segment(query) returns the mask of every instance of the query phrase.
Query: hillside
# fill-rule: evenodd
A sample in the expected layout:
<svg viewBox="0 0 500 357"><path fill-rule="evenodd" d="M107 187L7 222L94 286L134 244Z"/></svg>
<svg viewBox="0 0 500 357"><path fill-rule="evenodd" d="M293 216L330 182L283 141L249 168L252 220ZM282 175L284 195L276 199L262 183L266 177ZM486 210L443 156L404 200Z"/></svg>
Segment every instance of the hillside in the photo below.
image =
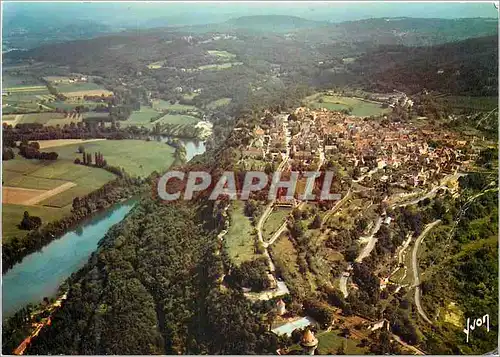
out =
<svg viewBox="0 0 500 357"><path fill-rule="evenodd" d="M412 93L420 91L422 88L447 93L481 96L498 96L498 66L498 38L494 36L489 36L428 47L382 46L369 52L358 58L349 68L359 76L364 78L363 83L372 90L389 91L396 89Z"/></svg>

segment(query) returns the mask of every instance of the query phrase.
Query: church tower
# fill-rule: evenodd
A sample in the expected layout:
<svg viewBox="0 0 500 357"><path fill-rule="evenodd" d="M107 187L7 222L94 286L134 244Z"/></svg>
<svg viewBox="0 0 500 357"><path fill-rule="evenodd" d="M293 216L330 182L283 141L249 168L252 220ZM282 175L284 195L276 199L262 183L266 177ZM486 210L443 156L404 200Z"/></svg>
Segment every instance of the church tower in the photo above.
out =
<svg viewBox="0 0 500 357"><path fill-rule="evenodd" d="M303 349L304 353L310 355L314 355L316 349L318 345L318 340L314 335L308 328L304 333L300 343Z"/></svg>

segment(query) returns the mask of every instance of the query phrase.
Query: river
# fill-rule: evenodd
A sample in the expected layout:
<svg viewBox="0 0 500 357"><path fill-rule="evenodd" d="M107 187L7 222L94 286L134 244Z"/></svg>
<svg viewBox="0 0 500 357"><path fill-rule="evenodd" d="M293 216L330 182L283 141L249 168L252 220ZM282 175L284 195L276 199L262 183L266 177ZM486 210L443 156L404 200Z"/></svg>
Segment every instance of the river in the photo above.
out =
<svg viewBox="0 0 500 357"><path fill-rule="evenodd" d="M150 139L167 143L174 139L176 139L183 144L186 150L186 161L190 161L194 156L202 154L206 151L205 142L200 140L186 139L173 138L166 136L151 136Z"/></svg>
<svg viewBox="0 0 500 357"><path fill-rule="evenodd" d="M8 316L29 303L39 303L45 297L52 297L57 291L59 286L73 273L85 265L92 252L96 250L98 243L112 226L120 222L135 205L136 200L130 200L123 203L116 204L110 208L82 222L77 228L66 233L60 238L53 241L39 251L29 255L2 276L2 316Z"/></svg>
<svg viewBox="0 0 500 357"><path fill-rule="evenodd" d="M60 285L73 273L84 266L91 254L96 250L98 243L112 226L122 221L135 204L135 200L130 200L123 203L116 204L79 224L76 228L66 233L60 238L56 239L40 250L27 256L19 263L2 276L2 316L6 317L29 303L40 303L44 297L51 297L56 293ZM186 158L188 162L195 156L204 153L206 149L203 141L198 141L178 139L186 147ZM169 137L159 137L159 141L167 142Z"/></svg>

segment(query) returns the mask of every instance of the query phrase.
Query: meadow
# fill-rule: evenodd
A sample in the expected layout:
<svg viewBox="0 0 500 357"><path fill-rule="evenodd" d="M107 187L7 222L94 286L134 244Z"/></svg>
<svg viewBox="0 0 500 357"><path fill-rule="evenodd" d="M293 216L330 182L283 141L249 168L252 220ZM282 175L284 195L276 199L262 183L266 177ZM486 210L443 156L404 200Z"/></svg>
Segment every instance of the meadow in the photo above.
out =
<svg viewBox="0 0 500 357"><path fill-rule="evenodd" d="M285 208L275 208L270 214L266 220L263 225L263 235L264 241L269 241L273 235L285 221L287 216L291 213L291 209Z"/></svg>
<svg viewBox="0 0 500 357"><path fill-rule="evenodd" d="M181 112L193 111L197 109L195 106L190 105L186 105L177 103L173 104L167 101L159 99L155 99L152 103L152 108L157 111L170 110L174 111Z"/></svg>
<svg viewBox="0 0 500 357"><path fill-rule="evenodd" d="M33 215L41 217L44 224L59 219L69 212L74 198L85 196L116 177L104 169L75 164L73 159L83 157L78 151L79 146L83 146L88 153L101 152L109 165L123 167L127 173L136 176L146 176L155 170L164 171L172 164L174 150L171 146L158 142L149 142L137 140L105 140L80 142L76 143L72 140L64 141L68 145L58 146L57 140L51 140L47 150L56 152L60 155L56 161L27 160L17 154L14 159L3 162L3 185L5 197L9 200L9 204L3 203L3 213L2 222L4 239L9 239L14 236L23 237L28 231L19 230L17 226L22 218L22 212L27 211ZM41 201L29 205L21 204L30 199L35 199L39 194L44 194ZM18 189L25 189L26 195L14 196L15 192L23 192ZM38 141L42 146L46 146L44 141ZM9 193L9 188L13 188Z"/></svg>
<svg viewBox="0 0 500 357"><path fill-rule="evenodd" d="M173 158L174 148L164 143L152 141L132 140L102 140L98 141L92 141L81 144L74 144L57 147L52 149L59 154L59 158L73 161L76 157L80 158L83 156L77 152L79 146L83 146L86 152L94 153L100 151L109 165L122 167L128 173L133 176L139 176L144 177L155 171L165 171L173 163Z"/></svg>
<svg viewBox="0 0 500 357"><path fill-rule="evenodd" d="M220 99L213 101L207 104L206 107L208 109L215 109L222 106L228 105L231 101L233 99L229 98L220 98Z"/></svg>
<svg viewBox="0 0 500 357"><path fill-rule="evenodd" d="M164 61L156 61L158 62L154 62L147 65L148 68L151 69L158 69L163 67L164 63Z"/></svg>
<svg viewBox="0 0 500 357"><path fill-rule="evenodd" d="M75 186L46 198L34 205L23 205L23 197L17 197L19 205L9 199L11 203L2 205L3 210L2 223L4 240L16 235L20 237L26 235L27 231L19 230L17 224L22 220L22 212L27 211L31 214L41 217L44 224L62 217L71 210L73 198L77 196L83 196L93 191L114 178L114 175L102 169L79 165L75 165L72 160L59 159L53 162L37 160L28 160L16 154L14 160L3 161L3 192L8 194L8 187L24 189L33 189L47 191L53 190L72 182Z"/></svg>
<svg viewBox="0 0 500 357"><path fill-rule="evenodd" d="M243 262L253 260L262 255L255 253L255 241L256 237L253 233L254 229L248 217L244 213L244 202L240 201L234 201L228 211L230 218L230 226L227 233L224 238L224 243L230 258L237 266Z"/></svg>
<svg viewBox="0 0 500 357"><path fill-rule="evenodd" d="M179 114L167 114L156 121L154 122L157 123L165 124L184 125L194 125L198 122L200 121L200 120L192 116Z"/></svg>
<svg viewBox="0 0 500 357"><path fill-rule="evenodd" d="M141 106L141 110L132 112L132 113L126 121L119 122L122 127L129 126L138 126L138 127L142 126L151 127L151 119L158 116L161 112L154 109L150 107Z"/></svg>
<svg viewBox="0 0 500 357"><path fill-rule="evenodd" d="M231 60L237 57L236 56L236 55L232 53L226 51L212 50L208 50L207 52L211 55L215 56L219 58Z"/></svg>
<svg viewBox="0 0 500 357"><path fill-rule="evenodd" d="M171 124L181 126L189 125L193 125L200 121L199 119L189 115L181 114L166 114L159 118L153 121L150 120L158 117L162 112L149 107L142 107L140 111L134 111L126 121L119 122L122 127L130 126L134 126L150 128L157 124L163 125L164 124Z"/></svg>
<svg viewBox="0 0 500 357"><path fill-rule="evenodd" d="M359 116L363 117L364 116L378 115L390 112L390 108L382 108L381 104L364 100L358 98L342 96L333 96L320 93L305 98L305 102L307 106L317 109L320 108L325 108L332 111L351 110L351 115Z"/></svg>
<svg viewBox="0 0 500 357"><path fill-rule="evenodd" d="M5 72L5 68L2 77L2 87L5 92L8 89L13 89L19 87L41 86L45 87L43 83L35 77L27 75L13 75Z"/></svg>
<svg viewBox="0 0 500 357"><path fill-rule="evenodd" d="M90 82L75 82L77 83L61 84L54 84L54 86L58 92L62 93L71 92L85 91L96 90L102 89L102 87L97 84Z"/></svg>
<svg viewBox="0 0 500 357"><path fill-rule="evenodd" d="M199 70L220 70L230 68L233 66L243 65L243 62L226 62L228 63L215 64L203 65L198 67Z"/></svg>

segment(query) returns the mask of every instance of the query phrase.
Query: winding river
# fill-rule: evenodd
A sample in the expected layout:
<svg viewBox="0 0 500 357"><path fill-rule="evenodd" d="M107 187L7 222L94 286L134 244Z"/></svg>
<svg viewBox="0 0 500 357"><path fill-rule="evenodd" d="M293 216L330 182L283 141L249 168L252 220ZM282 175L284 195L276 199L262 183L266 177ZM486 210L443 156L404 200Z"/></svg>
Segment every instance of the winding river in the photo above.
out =
<svg viewBox="0 0 500 357"><path fill-rule="evenodd" d="M85 265L91 255L97 248L99 242L112 226L122 221L132 209L136 203L135 198L121 203L118 203L79 224L76 228L66 233L60 238L53 241L39 251L29 255L2 276L2 314L4 318L14 313L22 307L30 303L40 303L44 297L50 297L57 293L59 286L73 273ZM197 155L205 152L205 146L203 141L180 140L186 148L186 157L188 161Z"/></svg>

